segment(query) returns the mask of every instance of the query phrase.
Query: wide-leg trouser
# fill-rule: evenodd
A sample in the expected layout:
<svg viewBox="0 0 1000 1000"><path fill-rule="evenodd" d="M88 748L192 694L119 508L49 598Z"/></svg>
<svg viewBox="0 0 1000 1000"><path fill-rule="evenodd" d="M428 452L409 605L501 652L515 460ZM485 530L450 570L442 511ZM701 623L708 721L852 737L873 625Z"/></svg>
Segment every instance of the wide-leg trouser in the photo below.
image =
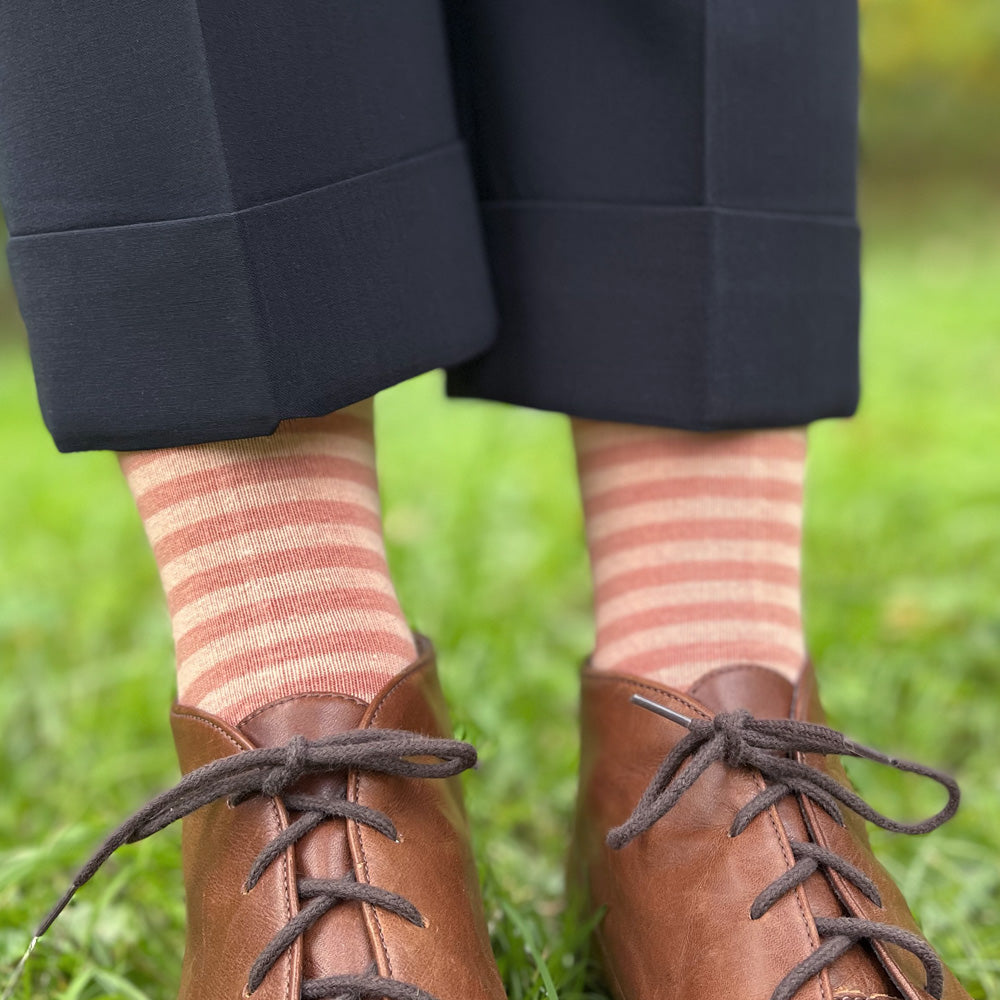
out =
<svg viewBox="0 0 1000 1000"><path fill-rule="evenodd" d="M92 0L3 2L0 18L0 193L10 230L9 261L29 339L43 415L61 450L150 448L270 433L281 419L324 414L427 369L447 367L449 391L603 419L703 430L793 424L852 412L857 403L858 237L855 215L857 0Z"/></svg>

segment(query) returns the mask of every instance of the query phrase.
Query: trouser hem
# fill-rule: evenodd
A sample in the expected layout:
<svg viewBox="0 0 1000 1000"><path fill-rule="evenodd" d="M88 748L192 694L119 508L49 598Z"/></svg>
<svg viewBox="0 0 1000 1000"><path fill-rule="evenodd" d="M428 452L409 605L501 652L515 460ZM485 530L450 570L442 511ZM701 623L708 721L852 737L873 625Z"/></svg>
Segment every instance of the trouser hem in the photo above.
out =
<svg viewBox="0 0 1000 1000"><path fill-rule="evenodd" d="M592 418L703 431L805 424L818 418L851 415L858 404L859 234L854 219L713 208L541 203L501 203L484 206L485 231L501 318L501 333L493 349L448 373L449 394L478 397Z"/></svg>
<svg viewBox="0 0 1000 1000"><path fill-rule="evenodd" d="M285 418L316 416L341 408L420 372L457 363L485 350L495 337L496 319L477 208L464 150L456 143L370 173L265 204L214 216L20 236L10 240L9 260L28 334L43 415L60 451L149 449L268 434Z"/></svg>

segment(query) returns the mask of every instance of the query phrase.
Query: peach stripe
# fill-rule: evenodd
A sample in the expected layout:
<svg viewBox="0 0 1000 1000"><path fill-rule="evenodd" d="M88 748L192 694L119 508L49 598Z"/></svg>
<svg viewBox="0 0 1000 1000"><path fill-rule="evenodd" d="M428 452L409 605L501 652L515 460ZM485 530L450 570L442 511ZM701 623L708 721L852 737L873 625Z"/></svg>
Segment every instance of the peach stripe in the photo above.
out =
<svg viewBox="0 0 1000 1000"><path fill-rule="evenodd" d="M282 552L297 552L301 549L346 546L384 554L384 545L380 531L341 525L314 524L310 525L285 525L240 535L222 543L210 544L193 549L170 562L159 566L164 587L169 591L194 572L200 572L269 553ZM296 557L289 557L288 567L293 568Z"/></svg>
<svg viewBox="0 0 1000 1000"><path fill-rule="evenodd" d="M375 471L371 466L355 460L333 455L310 455L306 454L232 462L205 470L197 470L168 480L137 495L136 500L140 515L146 519L168 508L213 494L235 490L245 490L249 484L260 485L295 479L330 480L351 482L373 491L377 488Z"/></svg>
<svg viewBox="0 0 1000 1000"><path fill-rule="evenodd" d="M136 482L138 491L168 480L179 471L186 472L241 460L255 455L274 456L301 454L308 442L308 449L342 454L348 450L362 457L371 451L372 428L356 423L328 432L319 432L314 429L295 429L292 425L300 421L285 421L273 436L219 442L172 449L118 453L118 459L123 472L131 483Z"/></svg>
<svg viewBox="0 0 1000 1000"><path fill-rule="evenodd" d="M763 583L798 588L799 574L796 566L749 560L710 560L700 561L663 562L626 571L605 580L596 588L595 597L600 605L622 595L644 588L683 584L724 582L737 585Z"/></svg>
<svg viewBox="0 0 1000 1000"><path fill-rule="evenodd" d="M242 516L244 511L264 510L278 503L273 484L253 483L245 486L215 492L207 496L176 504L146 519L147 534L154 545L180 527L200 523L207 517L220 517L228 514ZM329 503L334 496L338 504L349 504L373 514L375 519L372 523L379 523L379 509L377 492L370 487L340 480L329 481L292 477L282 483L296 503ZM278 523L286 523L284 518L278 515Z"/></svg>
<svg viewBox="0 0 1000 1000"><path fill-rule="evenodd" d="M316 637L333 633L347 637L359 634L369 639L374 636L391 636L404 644L403 648L410 650L410 631L397 613L390 614L380 611L365 611L344 606L331 606L321 613L283 621L261 622L248 621L240 634L233 633L201 648L182 660L188 677L198 677L220 664L234 662L263 666L271 661L265 651L279 649L285 659L300 656L294 649L305 644L302 653L312 655L316 652L307 645ZM357 650L381 651L382 646L367 647L362 643Z"/></svg>
<svg viewBox="0 0 1000 1000"><path fill-rule="evenodd" d="M602 643L610 643L638 634L678 625L690 626L692 622L703 621L710 622L713 632L725 622L753 622L755 627L763 624L784 626L796 632L801 628L800 614L794 609L764 601L719 602L666 605L638 610L614 619L604 615L597 625Z"/></svg>
<svg viewBox="0 0 1000 1000"><path fill-rule="evenodd" d="M376 592L395 602L395 591L385 570L353 569L338 566L313 569L303 569L257 578L253 569L243 571L246 575L235 574L225 586L217 588L172 612L174 635L182 635L214 615L220 605L233 606L256 596L263 600L281 599L314 591L330 591L338 589Z"/></svg>
<svg viewBox="0 0 1000 1000"><path fill-rule="evenodd" d="M157 465L162 466L164 452L160 450L146 451L124 452L118 453L118 460L123 472L126 476L131 477L138 472Z"/></svg>
<svg viewBox="0 0 1000 1000"><path fill-rule="evenodd" d="M653 481L667 482L701 477L709 482L719 479L727 479L745 482L750 488L754 479L769 479L779 483L801 486L804 481L803 468L800 462L784 460L768 461L757 459L715 457L710 463L689 456L681 458L651 458L644 462L592 470L587 473L587 495L598 495L610 489L626 487L631 484Z"/></svg>
<svg viewBox="0 0 1000 1000"><path fill-rule="evenodd" d="M773 478L761 478L743 479L738 477L688 476L662 480L646 480L615 486L602 491L597 490L589 491L586 501L586 513L591 517L610 510L620 510L640 504L652 502L671 503L683 500L707 501L713 498L726 498L744 502L756 500L770 501L783 504L802 505L802 488L800 484Z"/></svg>
<svg viewBox="0 0 1000 1000"><path fill-rule="evenodd" d="M715 540L710 547L695 538L684 542L672 542L625 550L593 563L593 577L598 590L606 582L624 574L659 565L669 567L690 564L695 571L700 564L708 566L718 562L740 562L750 565L766 565L787 568L798 574L801 555L799 548L765 542L750 542L735 540Z"/></svg>
<svg viewBox="0 0 1000 1000"><path fill-rule="evenodd" d="M358 504L335 501L301 501L291 500L206 518L178 529L154 543L153 550L158 563L163 564L196 548L280 525L306 525L311 524L350 525L380 532L381 523L378 513Z"/></svg>
<svg viewBox="0 0 1000 1000"><path fill-rule="evenodd" d="M638 588L624 593L617 598L598 604L598 625L609 625L627 615L658 608L669 609L680 606L692 607L696 605L735 604L751 608L761 605L779 606L800 615L802 610L799 587L781 586L736 580L679 584L660 587Z"/></svg>
<svg viewBox="0 0 1000 1000"><path fill-rule="evenodd" d="M771 544L798 548L800 541L800 533L796 526L737 518L706 519L702 520L686 520L629 527L601 539L591 547L592 558L599 560L631 548L673 542L687 541L696 538L706 541L765 541Z"/></svg>
<svg viewBox="0 0 1000 1000"><path fill-rule="evenodd" d="M374 663L370 668L358 668L352 665L354 658L338 659L327 657L323 659L292 661L277 668L240 678L209 692L199 700L199 705L206 711L240 720L249 715L263 704L289 696L305 693L333 693L347 691L365 701L371 700L395 674L406 668L411 661L391 658ZM185 703L191 703L192 699L185 691L181 696Z"/></svg>
<svg viewBox="0 0 1000 1000"><path fill-rule="evenodd" d="M683 623L646 628L604 644L602 632L598 630L597 642L607 658L617 663L633 653L648 648L665 648L699 641L702 646L710 648L726 642L761 641L786 648L800 648L802 644L799 628L759 620L756 616L752 618L717 620L705 620L693 619Z"/></svg>
<svg viewBox="0 0 1000 1000"><path fill-rule="evenodd" d="M705 643L697 642L660 647L644 650L617 662L614 670L626 674L644 676L664 676L679 687L685 687L711 669L739 663L781 666L793 671L799 670L804 662L802 650L788 646L740 638L738 641Z"/></svg>
<svg viewBox="0 0 1000 1000"><path fill-rule="evenodd" d="M585 442L578 452L582 471L585 476L596 469L647 462L652 458L695 458L710 465L715 455L728 458L736 457L751 459L802 461L805 455L805 444L798 433L774 432L763 441L758 434L739 434L672 436L668 439L650 428L637 428L641 433L624 437Z"/></svg>
<svg viewBox="0 0 1000 1000"><path fill-rule="evenodd" d="M255 460L292 459L313 455L343 458L375 468L371 461L372 442L345 437L334 438L319 436L308 439L304 437L295 438L279 433L272 438L257 439L253 442L227 442L188 449L177 449L172 453L170 462L150 462L134 472L128 471L129 484L134 494L141 495L181 476L199 472L207 473L236 464ZM259 447L251 449L245 445L262 441Z"/></svg>
<svg viewBox="0 0 1000 1000"><path fill-rule="evenodd" d="M195 704L200 704L209 691L217 690L231 678L239 678L238 684L252 675L306 658L324 657L329 661L331 675L343 669L337 666L339 654L348 654L344 663L356 663L359 657L376 650L402 662L412 660L412 638L378 630L368 630L346 633L338 630L328 633L322 633L295 641L286 641L258 648L249 653L241 653L221 661L204 671L193 673L185 667L185 699ZM379 658L372 654L373 663Z"/></svg>
<svg viewBox="0 0 1000 1000"><path fill-rule="evenodd" d="M349 608L351 613L378 612L391 616L395 614L396 602L394 596L383 591L343 587L331 590L302 591L281 597L269 597L263 600L251 601L234 607L221 604L227 609L212 617L206 618L185 631L178 630L175 625L176 650L179 658L186 660L211 644L238 634L250 640L248 625L269 625L282 624L293 618L301 629L303 618L330 614L331 610Z"/></svg>
<svg viewBox="0 0 1000 1000"><path fill-rule="evenodd" d="M801 522L801 505L748 498L743 504L727 498L706 497L700 501L696 498L686 498L673 501L659 501L619 507L593 515L587 514L587 531L591 544L619 531L624 526L631 528L668 522L676 524L687 523L692 524L707 521L732 521L753 522L761 524L790 525L799 533ZM695 535L700 529L694 528Z"/></svg>
<svg viewBox="0 0 1000 1000"><path fill-rule="evenodd" d="M167 598L171 614L175 614L193 602L219 590L233 586L236 580L262 580L292 571L306 571L344 567L354 571L372 571L388 576L388 569L384 553L380 550L363 546L330 544L293 549L259 550L227 562L220 562L206 569L181 577L167 589Z"/></svg>

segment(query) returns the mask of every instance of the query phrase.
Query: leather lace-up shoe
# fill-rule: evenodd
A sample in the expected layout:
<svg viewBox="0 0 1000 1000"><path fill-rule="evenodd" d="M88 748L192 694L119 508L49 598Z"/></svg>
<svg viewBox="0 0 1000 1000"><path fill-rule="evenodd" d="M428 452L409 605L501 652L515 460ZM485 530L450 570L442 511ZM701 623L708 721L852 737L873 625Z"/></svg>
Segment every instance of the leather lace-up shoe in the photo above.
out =
<svg viewBox="0 0 1000 1000"><path fill-rule="evenodd" d="M605 910L595 932L598 957L616 1000L870 1000L874 998L968 1000L968 995L921 935L902 896L869 847L864 820L898 832L926 833L951 817L958 805L958 787L947 775L864 748L825 726L811 669L795 689L777 673L754 665L713 670L685 694L642 679L586 670L583 676L581 777L571 875L578 879L592 911ZM837 757L862 757L938 780L948 791L948 805L926 821L906 825L879 814L853 791Z"/></svg>
<svg viewBox="0 0 1000 1000"><path fill-rule="evenodd" d="M71 896L121 844L135 842L184 816L183 854L189 923L179 999L320 1000L325 997L358 1000L505 1000L490 947L457 774L475 763L475 749L451 737L430 643L421 639L419 660L389 683L370 704L338 694L305 694L266 705L234 727L195 709L175 705L172 723L184 779L123 824L93 857L39 931L46 929Z"/></svg>

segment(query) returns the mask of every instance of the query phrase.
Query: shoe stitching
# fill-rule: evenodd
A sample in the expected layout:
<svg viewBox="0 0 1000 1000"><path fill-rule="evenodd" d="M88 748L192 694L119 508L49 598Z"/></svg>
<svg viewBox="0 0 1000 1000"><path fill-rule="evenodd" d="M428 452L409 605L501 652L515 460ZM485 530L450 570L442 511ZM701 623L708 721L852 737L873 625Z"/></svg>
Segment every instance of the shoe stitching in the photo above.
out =
<svg viewBox="0 0 1000 1000"><path fill-rule="evenodd" d="M583 675L584 684L597 683L612 684L616 686L625 684L646 691L654 693L661 697L666 697L696 713L700 717L707 720L711 718L711 714L696 702L661 686L646 683L637 678L626 675L605 674L595 671Z"/></svg>
<svg viewBox="0 0 1000 1000"><path fill-rule="evenodd" d="M734 673L750 671L767 675L778 675L773 669L750 663L740 663L714 669L694 682L687 693L692 697L697 697L697 693L703 686L703 682L722 676L728 676Z"/></svg>
<svg viewBox="0 0 1000 1000"><path fill-rule="evenodd" d="M359 707L367 708L367 703L360 699L353 696L332 692L310 692L296 695L290 695L276 701L267 704L255 710L241 720L238 728L242 728L246 723L257 718L276 706L307 699L337 700L353 704Z"/></svg>
<svg viewBox="0 0 1000 1000"><path fill-rule="evenodd" d="M429 647L411 667L396 677L392 685L379 700L365 728L375 728L374 724L389 702L404 689L404 682L426 670L431 662ZM379 912L372 906L369 911L375 924L389 976L393 975L392 962ZM356 835L361 855L365 881L370 883L369 867L365 845L364 831L356 825ZM354 800L359 802L364 776L359 774L355 776L354 791Z"/></svg>
<svg viewBox="0 0 1000 1000"><path fill-rule="evenodd" d="M392 964L378 911L373 907L367 907L369 913L375 924L386 965L386 969L389 976L393 976ZM361 855L362 866L365 882L370 885L370 876L369 867L362 828L358 824L354 824L355 833ZM353 801L358 802L360 798L361 783L363 779L362 775L355 773L353 777Z"/></svg>

